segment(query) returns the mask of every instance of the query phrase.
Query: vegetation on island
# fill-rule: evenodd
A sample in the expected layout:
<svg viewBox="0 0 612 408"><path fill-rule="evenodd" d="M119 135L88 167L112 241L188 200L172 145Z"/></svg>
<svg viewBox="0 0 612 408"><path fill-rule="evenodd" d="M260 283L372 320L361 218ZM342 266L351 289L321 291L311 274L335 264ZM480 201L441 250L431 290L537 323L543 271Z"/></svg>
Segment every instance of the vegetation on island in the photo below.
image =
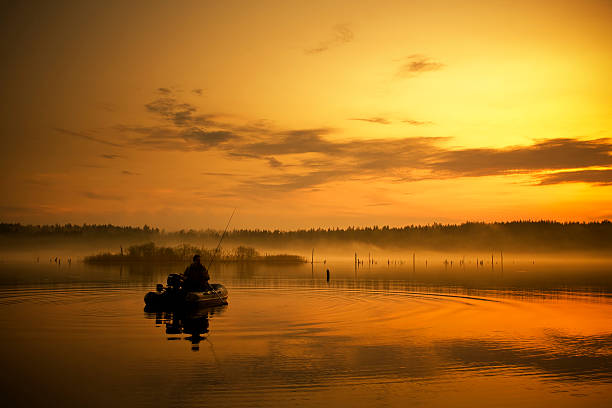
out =
<svg viewBox="0 0 612 408"><path fill-rule="evenodd" d="M125 252L121 249L120 253L104 253L88 256L84 258L84 262L89 263L119 263L142 262L191 262L192 258L194 254L200 254L202 261L206 266L214 256L215 250L188 245L180 245L173 247L156 246L152 241L144 244L129 246ZM239 246L233 250L227 251L223 250L219 250L215 257L215 262L239 262L292 263L303 263L307 260L299 255L279 254L267 254L261 255L258 251L251 247Z"/></svg>

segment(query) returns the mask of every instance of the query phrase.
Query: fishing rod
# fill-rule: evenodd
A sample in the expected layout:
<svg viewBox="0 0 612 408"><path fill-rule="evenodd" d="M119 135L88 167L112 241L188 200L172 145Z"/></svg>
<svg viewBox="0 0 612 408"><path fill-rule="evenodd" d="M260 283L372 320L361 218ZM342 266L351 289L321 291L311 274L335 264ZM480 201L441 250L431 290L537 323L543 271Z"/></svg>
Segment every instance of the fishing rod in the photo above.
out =
<svg viewBox="0 0 612 408"><path fill-rule="evenodd" d="M217 254L221 244L227 232L227 230L235 213L236 209L235 207L230 217L223 233L209 263L207 270L208 271L213 263ZM227 302L221 298L217 291L213 289L212 291L219 299L223 304L227 304Z"/></svg>
<svg viewBox="0 0 612 408"><path fill-rule="evenodd" d="M230 217L223 233L212 257L209 263L207 270L209 270L211 266L214 261L221 244L223 239L226 234L227 230L234 215L236 210L236 208L235 207Z"/></svg>

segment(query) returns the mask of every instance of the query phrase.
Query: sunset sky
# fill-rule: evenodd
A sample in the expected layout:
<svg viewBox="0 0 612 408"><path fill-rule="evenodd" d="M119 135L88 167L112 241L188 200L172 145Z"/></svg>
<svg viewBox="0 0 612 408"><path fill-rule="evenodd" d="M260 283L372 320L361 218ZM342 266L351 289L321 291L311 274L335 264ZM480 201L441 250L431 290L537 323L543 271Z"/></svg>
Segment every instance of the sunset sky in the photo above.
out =
<svg viewBox="0 0 612 408"><path fill-rule="evenodd" d="M529 219L580 220L612 220L612 1L423 1L195 1L3 2L0 14L1 83L0 138L1 149L0 212L1 222L151 224L165 229L223 227L234 208L238 209L231 226L254 228L296 228Z"/></svg>

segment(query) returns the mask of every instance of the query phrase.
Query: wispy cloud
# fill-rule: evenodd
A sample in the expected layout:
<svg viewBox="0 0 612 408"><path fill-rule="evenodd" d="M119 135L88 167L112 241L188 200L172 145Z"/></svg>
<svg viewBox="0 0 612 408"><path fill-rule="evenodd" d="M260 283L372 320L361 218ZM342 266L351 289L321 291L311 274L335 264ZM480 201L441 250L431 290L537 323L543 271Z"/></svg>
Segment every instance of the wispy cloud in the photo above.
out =
<svg viewBox="0 0 612 408"><path fill-rule="evenodd" d="M386 124L384 125L391 124L390 120L380 117L371 117L369 118L349 118L349 120L362 121L373 123L382 124Z"/></svg>
<svg viewBox="0 0 612 408"><path fill-rule="evenodd" d="M578 182L589 183L599 185L612 185L612 169L593 169L589 170L567 171L540 175L537 177L540 181L539 185L544 185L565 183Z"/></svg>
<svg viewBox="0 0 612 408"><path fill-rule="evenodd" d="M229 173L221 172L202 172L201 175L210 176L224 177L228 177L241 176L240 174Z"/></svg>
<svg viewBox="0 0 612 408"><path fill-rule="evenodd" d="M267 160L270 167L278 168L283 167L283 163L273 157L268 157Z"/></svg>
<svg viewBox="0 0 612 408"><path fill-rule="evenodd" d="M233 146L233 152L244 155L250 155L254 157L292 154L315 153L332 154L338 151L340 144L328 141L323 136L331 133L333 129L322 128L318 129L304 129L275 132L265 135L256 142L246 141L241 144Z"/></svg>
<svg viewBox="0 0 612 408"><path fill-rule="evenodd" d="M195 118L192 116L196 109L193 105L186 103L177 103L176 99L171 97L161 97L145 105L145 107L148 111L162 116L172 121L175 125L180 126L193 122Z"/></svg>
<svg viewBox="0 0 612 408"><path fill-rule="evenodd" d="M575 169L596 166L607 166L612 165L612 143L611 139L583 140L563 138L539 141L529 146L517 146L499 149L473 149L451 150L438 152L432 159L432 168L441 173L458 176L483 176L519 173L547 170Z"/></svg>
<svg viewBox="0 0 612 408"><path fill-rule="evenodd" d="M134 172L127 170L123 170L121 173L124 175L132 176L143 175L140 173Z"/></svg>
<svg viewBox="0 0 612 408"><path fill-rule="evenodd" d="M610 185L610 170L591 170L595 167L608 168L612 166L612 141L608 139L585 140L568 138L536 140L533 144L500 148L448 148L443 145L449 138L421 137L355 139L337 139L336 129L325 127L305 129L277 129L268 121L242 123L230 120L218 114L201 114L196 106L177 100L173 92L144 105L145 109L157 119L158 124L149 126L135 125L118 125L111 128L112 142L87 133L56 129L64 133L126 149L147 149L165 151L212 151L231 160L258 160L267 165L261 168L265 175L234 174L209 172L201 175L232 176L249 192L288 191L313 188L336 181L386 179L395 183L466 177L479 177L521 174L531 176L537 185L580 182L602 185ZM377 124L389 124L390 120L380 117L351 118ZM432 123L413 120L403 120L409 125L420 126ZM118 158L118 154L101 155L107 159ZM90 198L104 199L91 192ZM124 169L124 175L137 175Z"/></svg>
<svg viewBox="0 0 612 408"><path fill-rule="evenodd" d="M205 151L223 144L239 138L238 134L229 130L207 130L200 126L190 126L191 121L180 121L180 125L176 125L173 118L168 118L163 114L171 123L166 125L150 126L137 126L117 125L114 129L121 134L127 136L124 140L125 146L159 150Z"/></svg>
<svg viewBox="0 0 612 408"><path fill-rule="evenodd" d="M87 191L86 192L82 192L81 195L87 198L95 200L121 200L125 197L115 195L111 195L103 194Z"/></svg>
<svg viewBox="0 0 612 408"><path fill-rule="evenodd" d="M257 194L266 194L270 192L289 192L297 190L310 188L333 181L343 179L352 172L346 170L334 169L328 170L315 171L299 174L287 174L264 177L261 177L243 182L241 186L241 191Z"/></svg>
<svg viewBox="0 0 612 408"><path fill-rule="evenodd" d="M108 141L97 137L92 136L83 132L77 132L61 128L56 128L52 129L60 133L65 134L88 140L107 145L115 147L122 147L122 145L117 143Z"/></svg>
<svg viewBox="0 0 612 408"><path fill-rule="evenodd" d="M411 77L421 73L435 71L442 69L446 65L440 62L435 61L423 55L415 54L406 57L404 61L400 67L397 73L398 77Z"/></svg>
<svg viewBox="0 0 612 408"><path fill-rule="evenodd" d="M431 125L434 123L430 121L421 121L409 119L407 120L403 120L402 122L407 124L415 126Z"/></svg>
<svg viewBox="0 0 612 408"><path fill-rule="evenodd" d="M76 166L87 168L91 168L100 169L108 168L108 166L93 164L80 164Z"/></svg>
<svg viewBox="0 0 612 408"><path fill-rule="evenodd" d="M340 24L335 26L334 25L330 38L320 42L314 47L309 48L304 50L306 54L314 55L322 53L328 50L333 47L339 46L351 42L354 38L354 34L347 24Z"/></svg>

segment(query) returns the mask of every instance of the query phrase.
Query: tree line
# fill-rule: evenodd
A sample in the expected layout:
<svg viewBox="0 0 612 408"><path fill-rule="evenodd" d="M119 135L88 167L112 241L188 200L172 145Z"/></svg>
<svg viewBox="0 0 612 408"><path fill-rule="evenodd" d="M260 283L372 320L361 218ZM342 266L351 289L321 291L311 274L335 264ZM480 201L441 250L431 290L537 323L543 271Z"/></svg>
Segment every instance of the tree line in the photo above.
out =
<svg viewBox="0 0 612 408"><path fill-rule="evenodd" d="M612 251L612 223L607 220L599 222L518 221L489 223L479 222L468 222L460 224L446 224L412 225L400 227L381 226L336 228L317 228L290 230L236 229L228 231L224 244L264 247L290 248L299 246L344 245L351 243L393 248L460 249L554 250L583 250ZM162 242L192 243L211 245L218 241L223 232L211 229L201 230L192 229L168 232L151 226L133 227L89 224L77 225L71 224L57 225L29 225L0 223L0 242L5 244L11 243L15 245L53 240L66 242L83 240L127 243Z"/></svg>

